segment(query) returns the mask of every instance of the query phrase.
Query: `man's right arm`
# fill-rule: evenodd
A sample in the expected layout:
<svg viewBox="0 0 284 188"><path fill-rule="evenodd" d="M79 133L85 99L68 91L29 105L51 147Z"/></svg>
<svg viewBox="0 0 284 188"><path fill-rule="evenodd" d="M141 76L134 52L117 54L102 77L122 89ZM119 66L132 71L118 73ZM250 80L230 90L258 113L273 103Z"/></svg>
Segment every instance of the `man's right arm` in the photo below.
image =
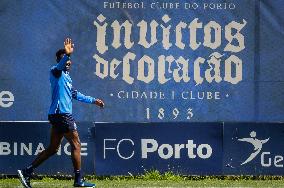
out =
<svg viewBox="0 0 284 188"><path fill-rule="evenodd" d="M70 55L73 53L74 49L74 44L73 44L71 39L69 38L67 38L64 42L64 47L66 54L64 54L64 55L56 66L57 69L62 71L63 70L65 69L66 63L69 59L70 61Z"/></svg>
<svg viewBox="0 0 284 188"><path fill-rule="evenodd" d="M70 55L73 53L74 49L74 44L73 44L71 39L69 38L67 38L64 42L64 47L66 54L64 54L64 55L58 63L58 64L51 69L52 74L56 77L57 77L57 78L61 76L62 70L64 70L66 66L67 61L70 60Z"/></svg>
<svg viewBox="0 0 284 188"><path fill-rule="evenodd" d="M62 69L63 71L66 65L66 63L70 58L69 56L65 54L58 64L57 65L52 67L51 69L51 73L52 73L54 77L59 78L61 76L62 72Z"/></svg>
<svg viewBox="0 0 284 188"><path fill-rule="evenodd" d="M70 57L68 55L64 54L64 55L56 66L56 70L57 69L61 71L65 69L66 63L69 59L70 61Z"/></svg>

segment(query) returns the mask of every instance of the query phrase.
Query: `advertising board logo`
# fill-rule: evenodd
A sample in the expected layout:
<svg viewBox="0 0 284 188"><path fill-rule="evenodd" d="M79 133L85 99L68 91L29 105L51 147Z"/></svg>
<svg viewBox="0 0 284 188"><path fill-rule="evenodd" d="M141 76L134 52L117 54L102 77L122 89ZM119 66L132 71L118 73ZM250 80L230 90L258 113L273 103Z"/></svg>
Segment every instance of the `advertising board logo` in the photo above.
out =
<svg viewBox="0 0 284 188"><path fill-rule="evenodd" d="M131 139L127 138L121 139L116 139L110 138L104 139L103 150L103 157L105 160L109 156L114 154L120 158L125 160L133 158L137 153L141 154L140 159L148 159L156 155L160 158L165 160L173 158L176 159L181 159L181 152L186 152L189 159L193 159L198 158L203 159L207 159L211 157L213 153L212 147L208 144L198 144L194 143L194 140L189 140L185 143L179 144L174 144L160 143L155 139L140 139L140 143L136 143ZM121 148L127 146L127 154L122 152ZM137 144L140 151L136 151L135 147Z"/></svg>
<svg viewBox="0 0 284 188"><path fill-rule="evenodd" d="M12 93L9 91L1 91L0 94L0 107L7 108L11 107L13 105L14 101L14 97L13 93Z"/></svg>
<svg viewBox="0 0 284 188"><path fill-rule="evenodd" d="M243 165L251 161L261 152L263 144L267 143L269 140L269 138L262 140L257 139L256 136L256 132L254 131L252 131L249 138L244 138L238 139L238 141L247 142L253 145L254 147L254 151L250 155L241 165Z"/></svg>
<svg viewBox="0 0 284 188"><path fill-rule="evenodd" d="M9 155L18 156L35 156L41 153L45 148L44 144L40 142L41 143L31 142L27 143L21 142L7 142L1 141L0 144L0 157L3 156L11 156ZM65 143L65 144L60 145L56 154L60 156L63 155L71 155L71 147L69 143ZM87 156L88 154L87 150L88 148L88 143L81 143L81 155L83 156Z"/></svg>
<svg viewBox="0 0 284 188"><path fill-rule="evenodd" d="M263 145L267 143L270 139L271 138L262 139L258 139L255 131L251 131L253 132L250 132L250 137L244 138L239 138L238 141L242 142L246 142L252 145L254 148L252 152L253 153L250 153L248 157L245 161L241 163L241 166L247 164L253 160L260 154L260 164L261 166L266 168L271 167L283 168L283 162L284 158L283 155L276 154L275 155L275 151L263 151ZM270 142L270 147L268 148L273 148ZM279 152L280 147L279 149L276 152Z"/></svg>

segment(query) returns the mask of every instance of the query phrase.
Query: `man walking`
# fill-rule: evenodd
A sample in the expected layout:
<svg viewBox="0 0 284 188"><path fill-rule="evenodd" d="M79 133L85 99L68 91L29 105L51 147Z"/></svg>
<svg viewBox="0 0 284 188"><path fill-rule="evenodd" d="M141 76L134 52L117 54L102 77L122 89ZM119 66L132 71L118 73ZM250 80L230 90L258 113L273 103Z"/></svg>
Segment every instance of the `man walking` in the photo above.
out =
<svg viewBox="0 0 284 188"><path fill-rule="evenodd" d="M81 146L77 129L75 121L72 115L72 99L87 103L95 104L103 108L105 103L102 100L87 96L84 95L73 88L71 78L69 74L72 62L70 60L70 56L74 50L74 45L71 39L67 38L64 43L64 49L57 50L56 56L57 64L51 68L50 75L50 80L52 96L52 100L48 115L48 118L52 126L51 128L50 143L47 149L41 152L33 162L29 166L22 170L18 170L18 175L22 184L27 188L31 188L30 181L31 175L36 168L51 156L57 152L64 136L70 144L71 148L71 156L75 174L74 187L95 187L95 184L89 183L83 180L81 174Z"/></svg>

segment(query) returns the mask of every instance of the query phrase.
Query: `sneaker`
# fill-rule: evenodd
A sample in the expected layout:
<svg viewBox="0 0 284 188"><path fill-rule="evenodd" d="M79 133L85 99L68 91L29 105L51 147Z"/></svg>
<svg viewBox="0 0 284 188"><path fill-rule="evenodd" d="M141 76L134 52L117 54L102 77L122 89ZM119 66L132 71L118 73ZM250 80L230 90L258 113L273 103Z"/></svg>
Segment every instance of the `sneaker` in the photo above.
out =
<svg viewBox="0 0 284 188"><path fill-rule="evenodd" d="M92 183L86 182L85 180L81 179L80 182L74 182L74 187L81 187L90 188L94 188L96 185Z"/></svg>
<svg viewBox="0 0 284 188"><path fill-rule="evenodd" d="M26 173L25 170L17 170L18 176L22 184L25 188L32 188L30 184L31 174Z"/></svg>

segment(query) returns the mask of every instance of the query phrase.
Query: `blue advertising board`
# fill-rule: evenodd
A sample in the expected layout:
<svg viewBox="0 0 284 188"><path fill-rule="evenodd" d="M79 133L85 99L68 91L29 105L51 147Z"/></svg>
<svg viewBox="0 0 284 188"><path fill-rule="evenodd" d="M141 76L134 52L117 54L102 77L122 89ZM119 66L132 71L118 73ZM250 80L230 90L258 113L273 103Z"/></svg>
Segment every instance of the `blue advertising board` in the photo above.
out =
<svg viewBox="0 0 284 188"><path fill-rule="evenodd" d="M150 0L102 1L98 0L86 1L82 0L40 1L33 0L29 1L1 1L0 30L0 71L0 121L29 120L46 120L50 101L49 70L55 63L55 53L59 48L63 48L63 42L66 37L71 37L75 44L75 50L72 56L72 69L70 74L73 79L73 86L81 92L104 100L106 104L105 110L101 110L89 105L84 105L74 102L74 117L80 121L125 122L182 122L186 121L199 122L226 121L284 121L283 95L284 91L283 38L284 5L282 0L246 0L172 1L168 0L162 1Z"/></svg>
<svg viewBox="0 0 284 188"><path fill-rule="evenodd" d="M160 172L165 172L170 171L175 173L197 175L218 175L222 174L222 134L223 127L222 123L155 123L151 124L145 123L95 123L95 171L97 175L120 175L143 174L147 171L156 170Z"/></svg>
<svg viewBox="0 0 284 188"><path fill-rule="evenodd" d="M16 174L17 169L21 169L27 167L36 157L39 153L48 147L50 135L50 125L46 122L0 122L0 174ZM35 170L35 173L40 174L56 175L67 174L73 174L73 168L71 158L71 151L70 144L64 139L57 153L51 157ZM78 130L81 142L82 170L88 174L94 174L93 156L94 158L94 141L90 130L93 125L91 122L78 122Z"/></svg>
<svg viewBox="0 0 284 188"><path fill-rule="evenodd" d="M187 175L284 175L284 165L283 140L284 128L283 123L192 123L185 122L161 123L95 123L95 127L91 122L79 122L78 127L82 148L82 168L85 174L108 175L133 175L142 174L147 171L156 170L160 172L170 172ZM17 169L25 167L32 162L39 153L48 146L50 125L46 122L0 122L0 174L15 174ZM70 157L70 145L63 141L57 154L53 156L35 170L35 174L42 174L51 175L60 174L73 174L72 163Z"/></svg>
<svg viewBox="0 0 284 188"><path fill-rule="evenodd" d="M284 175L284 163L283 159L284 153L283 149L284 147L284 123L225 123L224 130L224 139L223 143L224 149L224 174L229 175L274 175Z"/></svg>

